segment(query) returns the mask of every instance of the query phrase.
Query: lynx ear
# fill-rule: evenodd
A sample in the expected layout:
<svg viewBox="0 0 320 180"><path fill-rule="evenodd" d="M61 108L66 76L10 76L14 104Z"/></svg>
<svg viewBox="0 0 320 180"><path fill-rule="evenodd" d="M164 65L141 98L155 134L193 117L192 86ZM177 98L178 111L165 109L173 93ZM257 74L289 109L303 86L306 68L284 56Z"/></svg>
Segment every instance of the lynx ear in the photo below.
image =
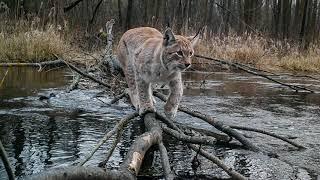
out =
<svg viewBox="0 0 320 180"><path fill-rule="evenodd" d="M193 48L195 48L195 46L199 43L200 39L202 39L203 34L204 30L204 28L201 28L197 33L195 36L191 36L187 37L188 41L189 39L191 43Z"/></svg>
<svg viewBox="0 0 320 180"><path fill-rule="evenodd" d="M168 46L173 44L177 41L176 40L173 33L172 34L171 28L167 28L165 31L164 36L164 46Z"/></svg>

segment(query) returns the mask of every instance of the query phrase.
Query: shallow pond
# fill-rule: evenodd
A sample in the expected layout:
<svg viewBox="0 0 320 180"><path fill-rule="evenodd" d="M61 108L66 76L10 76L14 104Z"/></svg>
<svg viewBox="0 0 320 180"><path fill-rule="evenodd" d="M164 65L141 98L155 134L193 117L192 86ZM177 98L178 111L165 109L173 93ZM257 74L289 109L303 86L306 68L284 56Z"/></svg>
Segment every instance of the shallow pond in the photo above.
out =
<svg viewBox="0 0 320 180"><path fill-rule="evenodd" d="M270 131L286 137L295 137L294 141L308 148L300 152L290 145L276 139L255 133L243 132L253 142L265 150L278 153L280 157L276 159L263 155L244 150L240 148L220 147L206 149L221 158L230 166L252 179L316 179L320 172L320 94L296 93L288 89L258 77L239 73L217 72L211 74L194 72L184 74L185 91L182 103L202 112L206 112L227 124L254 127ZM65 89L72 80L72 74L62 69L51 70L46 72L37 72L37 69L29 68L11 68L8 73L3 84L0 88L0 135L17 177L22 177L52 168L75 164L86 155L104 134L110 130L121 117L132 112L132 108L124 101L111 106L107 104L112 98L103 94L103 89L82 89L66 93ZM181 143L171 140L165 145L168 147L170 162L175 173L185 178L191 178L194 173L190 162L195 154ZM138 119L126 128L123 137L108 164L108 168L117 168L125 156L127 150L133 141L142 131ZM208 179L208 177L199 175L212 175L221 179L228 179L227 175L210 162L200 157L201 165L197 172L199 178ZM176 120L187 125L210 129L210 125L179 112ZM96 166L105 156L106 151L111 144L111 138L94 156L86 165ZM158 153L156 153L152 168L142 174L160 177L162 173ZM292 77L285 82L309 85L320 90L320 82L315 80L307 79L302 80ZM54 92L57 96L47 100L40 101L38 96L47 95ZM2 163L0 163L0 179L6 179L7 177ZM6 68L0 68L0 81L6 72ZM201 82L206 76L206 82ZM162 104L158 108L162 108Z"/></svg>

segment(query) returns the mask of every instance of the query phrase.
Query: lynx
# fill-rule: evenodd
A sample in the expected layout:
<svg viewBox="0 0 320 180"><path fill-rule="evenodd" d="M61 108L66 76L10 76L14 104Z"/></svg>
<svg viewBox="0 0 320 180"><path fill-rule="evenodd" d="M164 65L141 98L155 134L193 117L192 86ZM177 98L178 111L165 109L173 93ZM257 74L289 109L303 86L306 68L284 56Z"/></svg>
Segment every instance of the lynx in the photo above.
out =
<svg viewBox="0 0 320 180"><path fill-rule="evenodd" d="M126 79L129 89L129 95L133 106L139 111L140 115L146 112L155 112L154 101L151 84L154 83L169 83L170 93L169 97L164 107L165 113L168 118L172 118L175 117L183 92L183 87L181 77L181 72L187 69L191 64L191 58L194 53L194 48L199 40L199 33L194 37L186 37L173 34L170 28L166 29L164 34L162 34L156 29L148 27L137 28L131 29L124 33L118 45L118 58Z"/></svg>

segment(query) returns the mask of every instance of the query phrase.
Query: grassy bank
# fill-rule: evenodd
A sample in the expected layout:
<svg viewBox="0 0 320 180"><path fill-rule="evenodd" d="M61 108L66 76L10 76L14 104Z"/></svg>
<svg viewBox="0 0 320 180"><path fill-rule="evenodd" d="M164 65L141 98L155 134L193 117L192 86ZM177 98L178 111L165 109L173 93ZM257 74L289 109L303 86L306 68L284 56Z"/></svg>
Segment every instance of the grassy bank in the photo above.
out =
<svg viewBox="0 0 320 180"><path fill-rule="evenodd" d="M222 37L215 36L203 41L198 48L198 54L217 58L230 60L251 65L261 69L265 69L275 71L281 71L285 70L297 72L320 73L320 46L316 45L311 45L308 50L304 51L303 53L299 50L299 46L294 44L271 40L262 36L246 35L239 36L235 35L231 35ZM38 62L56 59L54 55L65 57L70 57L70 50L78 49L79 44L83 44L87 42L72 40L74 45L71 44L72 31L66 32L49 25L44 28L34 28L31 22L20 21L10 26L2 24L3 29L0 32L0 62ZM82 53L76 52L76 56L70 58L75 59L80 59L80 62L88 58L88 53L79 58ZM103 49L105 45L99 44L96 52L100 53L99 48ZM76 39L82 39L80 36ZM114 38L119 40L119 37ZM114 46L118 43L115 42Z"/></svg>
<svg viewBox="0 0 320 180"><path fill-rule="evenodd" d="M320 72L320 45L312 45L306 50L302 52L297 44L278 41L275 41L261 36L247 35L240 36L234 35L230 35L225 37L214 37L201 43L198 49L199 54L222 59L230 60L241 63L248 64L261 69L265 69L275 71L283 71L283 70L295 72L318 73Z"/></svg>
<svg viewBox="0 0 320 180"><path fill-rule="evenodd" d="M22 27L18 28L12 32L0 32L0 62L38 62L51 60L55 59L54 54L58 55L62 55L70 49L70 43L64 38L60 35L59 31L52 26L48 26L45 30L34 29L27 26Z"/></svg>

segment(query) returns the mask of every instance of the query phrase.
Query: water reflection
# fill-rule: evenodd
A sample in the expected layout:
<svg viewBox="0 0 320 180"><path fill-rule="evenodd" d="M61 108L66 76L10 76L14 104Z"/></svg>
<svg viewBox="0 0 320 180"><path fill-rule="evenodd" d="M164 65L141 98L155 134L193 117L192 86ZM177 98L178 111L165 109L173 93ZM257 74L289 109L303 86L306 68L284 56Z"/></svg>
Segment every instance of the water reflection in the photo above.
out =
<svg viewBox="0 0 320 180"><path fill-rule="evenodd" d="M16 176L20 177L36 173L50 168L75 164L86 155L104 134L109 131L120 118L132 111L131 107L122 101L115 105L109 106L94 97L103 90L77 90L70 93L65 93L65 86L70 80L69 75L63 70L55 70L40 73L31 68L18 68L10 70L4 85L0 90L0 136L12 162ZM248 133L256 144L261 147L279 153L282 161L250 153L241 149L235 150L219 147L206 149L217 155L232 167L253 179L287 179L293 176L298 172L304 175L297 175L302 179L315 178L320 172L320 143L318 138L320 134L319 112L320 98L317 94L296 93L257 77L236 73L217 72L207 77L204 85L200 84L207 74L201 73L188 73L184 75L186 89L182 103L200 111L208 113L226 123L260 128L286 136L297 136L297 142L308 147L306 151L297 151L290 146L277 140L261 135ZM168 148L170 162L174 171L184 177L190 177L193 173L190 162L195 154L186 146L172 139L165 142ZM124 130L123 137L107 165L108 168L117 168L123 160L128 149L136 137L142 133L144 128L137 119ZM221 178L229 177L210 162L200 157L202 164L197 174L212 174ZM204 128L212 128L206 124L182 113L178 113L176 120L184 124ZM111 147L112 139L110 139L86 165L95 166L105 157L107 149ZM149 175L161 175L161 164L158 153L156 151L152 169L148 170ZM46 101L38 101L39 94L48 94L53 91L58 96ZM0 163L0 177L7 177L2 164ZM98 97L105 102L110 102L110 97ZM6 69L0 69L0 77L5 73ZM305 81L304 83L318 85L314 82ZM265 166L264 162L268 162Z"/></svg>
<svg viewBox="0 0 320 180"><path fill-rule="evenodd" d="M0 98L3 99L17 97L22 97L29 96L37 94L37 91L41 89L53 88L65 85L66 81L66 75L63 70L59 69L53 69L45 71L38 72L38 68L22 67L16 68L18 67L9 67L9 68L0 67L0 80L2 80L8 68L9 70L8 73L3 84L0 88Z"/></svg>

